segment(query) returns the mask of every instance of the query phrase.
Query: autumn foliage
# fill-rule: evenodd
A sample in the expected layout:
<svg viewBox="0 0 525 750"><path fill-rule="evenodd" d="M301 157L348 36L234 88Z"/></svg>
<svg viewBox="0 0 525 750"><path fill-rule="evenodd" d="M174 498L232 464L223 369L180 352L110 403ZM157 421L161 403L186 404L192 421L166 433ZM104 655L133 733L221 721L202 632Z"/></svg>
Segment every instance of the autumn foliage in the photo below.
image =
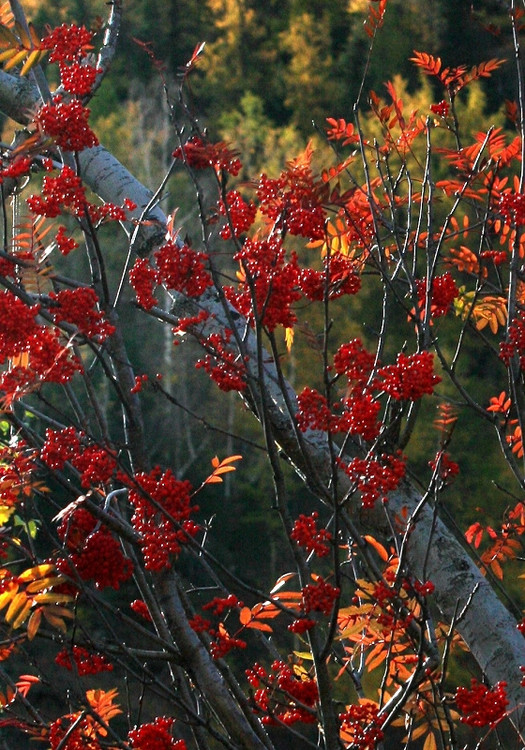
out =
<svg viewBox="0 0 525 750"><path fill-rule="evenodd" d="M202 226L162 226L163 239L144 257L133 257L133 235L156 224L132 194L117 202L99 200L88 188L79 156L99 145L87 103L106 70L94 55L102 40L84 26L64 24L42 36L3 9L0 43L4 74L27 76L46 59L56 68L60 86L34 109L22 145L3 149L0 181L28 184L15 198L26 219L12 222L0 253L0 390L2 409L0 461L0 727L56 750L273 747L281 734L319 747L373 750L390 736L405 748L423 738L424 748L495 747L499 734L518 744L523 674L517 669L494 683L473 658L461 672L471 646L462 636L461 623L472 604L464 601L451 618L439 610L450 591L437 590L425 561L415 573L410 550L423 507L436 514L462 469L453 434L468 410L495 436L513 484L500 508L463 524L464 543L483 576L500 586L520 576L525 528L522 425L525 352L523 102L506 105L515 115L505 128L463 133L457 109L463 91L509 63L499 59L453 67L426 52L414 51L413 61L439 92L426 108L408 111L393 82L370 94L367 117L327 118L322 166L312 142L275 176L263 173L241 183L242 156L232 144L210 140L193 119L190 133L173 123L172 167L187 173L194 184ZM148 398L176 400L159 373L135 371L119 295L124 285L140 313L166 326L175 346L186 336L199 345L195 365L223 392L238 393L262 426L257 445L266 454L273 483L272 503L293 571L283 570L272 585L242 579L221 561L220 542L201 508L235 472L250 472L240 453L218 449L191 482L176 466L151 465L156 438L143 430L142 408ZM472 389L461 371L469 346L482 351L504 384L487 397ZM127 229L131 250L116 284L108 269L112 248L104 232L120 223ZM309 495L299 513L289 500L283 457L296 467ZM360 299L371 325L339 339L338 316L349 316ZM381 30L388 2L371 0L364 28L372 43ZM297 348L311 358L296 396L287 380ZM180 76L177 98L185 103L187 80L198 66L204 47L200 44ZM48 709L41 695L63 679L68 687ZM434 447L422 461L417 449L423 423ZM124 427L113 425L105 409L120 412ZM511 12L509 24L518 39L520 14ZM102 372L106 396L95 383L93 371ZM39 642L45 643L46 659L34 658ZM419 500L392 505L404 493ZM8 196L2 193L7 226Z"/></svg>

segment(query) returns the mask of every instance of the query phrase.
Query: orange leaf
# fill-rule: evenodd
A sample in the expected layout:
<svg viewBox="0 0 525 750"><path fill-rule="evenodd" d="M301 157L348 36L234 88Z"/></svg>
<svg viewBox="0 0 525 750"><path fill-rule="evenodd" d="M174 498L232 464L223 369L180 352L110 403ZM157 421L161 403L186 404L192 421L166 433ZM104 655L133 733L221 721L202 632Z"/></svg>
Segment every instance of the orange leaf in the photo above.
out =
<svg viewBox="0 0 525 750"><path fill-rule="evenodd" d="M381 559L386 562L389 556L387 550L373 537L369 535L364 535L364 539L375 549Z"/></svg>

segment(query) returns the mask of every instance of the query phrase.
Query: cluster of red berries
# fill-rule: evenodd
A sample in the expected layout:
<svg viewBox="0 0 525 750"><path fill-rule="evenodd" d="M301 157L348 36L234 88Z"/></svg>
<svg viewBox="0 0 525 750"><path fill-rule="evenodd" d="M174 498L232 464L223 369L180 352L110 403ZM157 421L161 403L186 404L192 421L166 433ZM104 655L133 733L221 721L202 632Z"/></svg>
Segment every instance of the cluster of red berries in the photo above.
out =
<svg viewBox="0 0 525 750"><path fill-rule="evenodd" d="M59 216L64 208L70 209L75 216L83 216L86 208L86 197L82 181L70 167L66 165L55 178L48 175L43 178L42 195L32 195L27 200L27 204L33 213L51 218Z"/></svg>
<svg viewBox="0 0 525 750"><path fill-rule="evenodd" d="M129 273L130 282L136 294L137 303L147 311L158 304L158 300L154 297L153 292L154 288L159 284L160 280L158 271L151 266L148 258L138 258Z"/></svg>
<svg viewBox="0 0 525 750"><path fill-rule="evenodd" d="M451 308L455 299L459 296L459 290L450 272L446 272L443 275L433 278L431 288L430 312L431 318L437 318L446 315ZM416 280L419 303L422 310L422 318L425 314L427 290L427 279Z"/></svg>
<svg viewBox="0 0 525 750"><path fill-rule="evenodd" d="M340 589L333 586L324 580L321 576L317 576L316 582L312 584L306 584L302 589L302 608L306 614L313 611L318 611L328 616L331 614L333 607L340 594Z"/></svg>
<svg viewBox="0 0 525 750"><path fill-rule="evenodd" d="M40 458L49 468L59 470L63 469L66 462L70 461L78 455L80 451L80 440L77 431L72 427L68 427L61 430L46 429L46 439L40 452Z"/></svg>
<svg viewBox="0 0 525 750"><path fill-rule="evenodd" d="M28 349L28 342L40 328L34 319L40 310L38 305L29 307L10 291L4 289L0 294L0 363L5 362L6 358L15 356Z"/></svg>
<svg viewBox="0 0 525 750"><path fill-rule="evenodd" d="M299 274L298 283L301 290L306 298L313 301L333 300L344 295L352 295L357 294L361 287L361 278L357 271L354 261L341 253L327 254L323 260L324 269L320 272L310 268L303 268Z"/></svg>
<svg viewBox="0 0 525 750"><path fill-rule="evenodd" d="M378 714L378 706L370 701L362 701L361 703L348 706L346 712L340 714L339 719L341 727L341 731L345 733L345 739L351 742L351 746L357 750L375 750L384 736L381 726L381 720Z"/></svg>
<svg viewBox="0 0 525 750"><path fill-rule="evenodd" d="M202 606L203 611L210 611L217 616L221 616L225 611L234 608L241 608L244 606L242 601L240 601L234 594L230 594L226 597L215 597L209 602Z"/></svg>
<svg viewBox="0 0 525 750"><path fill-rule="evenodd" d="M57 431L46 429L46 439L40 452L40 458L48 466L53 469L63 469L66 462L70 462L81 474L81 483L83 487L87 488L108 482L112 477L116 468L116 460L113 452L106 448L95 444L91 445L83 444L85 437L82 433L78 433L72 426Z"/></svg>
<svg viewBox="0 0 525 750"><path fill-rule="evenodd" d="M260 211L281 228L285 228L292 235L302 236L311 240L319 240L324 238L326 217L320 197L320 186L314 179L309 165L305 162L300 163L298 160L289 164L288 169L282 172L278 179L273 179L264 174L260 176L257 188L257 196L260 202Z"/></svg>
<svg viewBox="0 0 525 750"><path fill-rule="evenodd" d="M500 343L500 347L499 356L508 368L511 360L514 356L518 357L521 369L525 371L525 314L520 310L510 324L508 328L508 334L507 341Z"/></svg>
<svg viewBox="0 0 525 750"><path fill-rule="evenodd" d="M448 101L443 100L438 103L430 105L430 111L440 117L445 118L449 115L450 111L450 107Z"/></svg>
<svg viewBox="0 0 525 750"><path fill-rule="evenodd" d="M402 458L383 453L377 460L370 458L362 459L355 456L348 465L342 461L338 461L339 466L349 477L361 495L361 503L364 508L373 508L378 499L386 503L388 493L396 489L400 481L405 476L405 463Z"/></svg>
<svg viewBox="0 0 525 750"><path fill-rule="evenodd" d="M170 566L170 556L179 554L183 545L198 532L199 526L190 519L191 515L198 511L198 506L192 504L191 495L192 486L188 480L178 480L169 469L164 471L157 467L149 473L140 473L136 475L134 484L130 489L129 500L134 509L131 521L134 528L140 536L140 543L146 569L157 571Z"/></svg>
<svg viewBox="0 0 525 750"><path fill-rule="evenodd" d="M221 623L217 629L207 629L213 639L210 645L210 652L213 659L217 660L223 658L234 649L245 649L247 645L245 641L229 634L225 628Z"/></svg>
<svg viewBox="0 0 525 750"><path fill-rule="evenodd" d="M76 99L65 101L61 95L57 94L53 98L52 102L43 105L35 115L34 122L46 135L52 137L59 147L67 151L79 151L99 145L99 140L91 129L89 123L90 110L82 105L80 101Z"/></svg>
<svg viewBox="0 0 525 750"><path fill-rule="evenodd" d="M175 740L172 735L172 730L175 720L169 717L156 717L153 722L145 723L128 732L128 738L132 748L139 750L186 750L187 746L184 740Z"/></svg>
<svg viewBox="0 0 525 750"><path fill-rule="evenodd" d="M210 335L201 343L210 353L196 362L196 369L204 369L222 391L243 391L246 387L246 365L230 347L231 332L227 328L223 335L216 333Z"/></svg>
<svg viewBox="0 0 525 750"><path fill-rule="evenodd" d="M510 192L502 195L499 200L498 209L500 214L505 222L510 225L519 226L525 225L525 195L521 193L516 193Z"/></svg>
<svg viewBox="0 0 525 750"><path fill-rule="evenodd" d="M49 58L49 62L72 62L84 57L87 52L92 49L91 41L93 37L93 33L84 27L73 24L64 24L57 27L41 41L41 48L52 50Z"/></svg>
<svg viewBox="0 0 525 750"><path fill-rule="evenodd" d="M97 653L91 653L83 647L74 645L71 649L62 649L55 658L55 663L71 671L73 669L72 658L79 676L92 675L107 671L113 671L113 666L105 655Z"/></svg>
<svg viewBox="0 0 525 750"><path fill-rule="evenodd" d="M173 241L168 241L154 253L160 281L164 283L167 288L180 292L190 297L199 297L213 282L210 275L206 270L204 264L207 260L206 254L194 251L187 245L179 246Z"/></svg>
<svg viewBox="0 0 525 750"><path fill-rule="evenodd" d="M295 522L290 536L294 540L301 546L305 548L308 553L312 552L319 557L323 557L329 554L332 537L331 533L326 528L317 528L318 513L314 511L310 516L301 514Z"/></svg>
<svg viewBox="0 0 525 750"><path fill-rule="evenodd" d="M29 173L33 161L30 157L24 156L16 156L8 165L8 166L0 170L0 184L4 182L5 179L16 179Z"/></svg>
<svg viewBox="0 0 525 750"><path fill-rule="evenodd" d="M129 579L132 573L132 562L124 556L119 543L112 535L110 531L99 523L86 509L80 507L73 510L63 518L57 532L69 551L68 559L56 564L64 574L71 574L70 565L82 580L93 580L98 589L109 587L118 589L121 583Z"/></svg>
<svg viewBox="0 0 525 750"><path fill-rule="evenodd" d="M340 346L334 356L334 367L337 373L346 375L349 381L358 384L365 384L368 380L373 370L375 362L375 355L364 348L361 340L357 338L347 343Z"/></svg>
<svg viewBox="0 0 525 750"><path fill-rule="evenodd" d="M60 76L62 85L68 93L81 97L87 96L91 92L97 76L102 70L90 65L86 63L83 64L76 62L69 64L60 61L59 66Z"/></svg>
<svg viewBox="0 0 525 750"><path fill-rule="evenodd" d="M113 454L106 449L95 445L89 445L83 449L83 451L72 459L72 464L77 470L81 472L81 484L83 488L88 488L109 482L113 476L116 468L116 460Z"/></svg>
<svg viewBox="0 0 525 750"><path fill-rule="evenodd" d="M261 721L266 724L282 723L287 725L291 725L298 722L310 724L315 723L317 719L314 709L319 699L317 682L302 669L295 670L293 666L276 659L271 666L271 673L256 662L251 669L246 670L247 680L254 689L253 698L256 710L264 714Z"/></svg>
<svg viewBox="0 0 525 750"><path fill-rule="evenodd" d="M441 378L434 374L433 354L427 351L409 355L399 353L395 364L382 367L378 370L378 386L382 391L395 399L419 400L424 394L432 394L435 385L441 382Z"/></svg>
<svg viewBox="0 0 525 750"><path fill-rule="evenodd" d="M245 201L237 190L230 190L226 195L226 205L221 199L218 209L220 215L227 217L228 221L220 231L221 238L226 240L232 237L232 228L234 236L238 237L252 226L256 216L257 208L253 202L246 203Z"/></svg>
<svg viewBox="0 0 525 750"><path fill-rule="evenodd" d="M212 167L217 173L226 172L233 176L237 176L243 166L238 158L237 152L229 148L227 144L223 142L214 143L205 143L201 138L194 136L187 141L182 148L178 147L172 154L173 158L183 160L194 169L203 169Z"/></svg>
<svg viewBox="0 0 525 750"><path fill-rule="evenodd" d="M78 287L80 288L63 290L57 293L51 292L49 296L58 306L52 308L55 323L65 322L75 325L82 334L101 343L114 333L115 327L107 322L103 313L97 309L98 299L96 292L88 287Z"/></svg>
<svg viewBox="0 0 525 750"><path fill-rule="evenodd" d="M242 314L246 316L252 324L257 320L272 332L277 325L292 327L296 321L296 317L291 308L292 304L301 298L301 293L296 288L299 270L295 254L287 261L281 237L275 235L265 240L247 239L240 250L234 255L234 259L239 261L241 268L239 275L240 281L237 293L232 289L227 290L228 298Z"/></svg>
<svg viewBox="0 0 525 750"><path fill-rule="evenodd" d="M50 750L101 750L101 746L94 731L92 720L88 717L82 718L81 713L77 714L68 714L58 718L49 725L47 740L49 744Z"/></svg>
<svg viewBox="0 0 525 750"><path fill-rule="evenodd" d="M461 714L461 721L466 724L479 727L486 726L494 727L505 715L506 707L509 702L506 696L506 682L498 682L492 689L472 678L470 689L463 687L458 687L455 696L456 704Z"/></svg>
<svg viewBox="0 0 525 750"><path fill-rule="evenodd" d="M190 625L195 632L206 632L211 636L210 651L212 658L217 659L223 658L232 650L237 648L244 649L247 645L245 641L230 634L226 629L223 623L219 622L217 627L212 627L212 622L199 614L195 614L190 621ZM233 609L238 610L243 607L243 602L238 599L233 593L225 597L215 597L209 602L203 605L202 609L211 613L217 617L223 616L224 612Z"/></svg>
<svg viewBox="0 0 525 750"><path fill-rule="evenodd" d="M78 243L72 238L66 235L66 227L60 225L55 236L55 240L58 248L62 255L66 256L72 251L78 247Z"/></svg>
<svg viewBox="0 0 525 750"><path fill-rule="evenodd" d="M312 629L316 625L316 621L305 617L304 617L294 619L287 627L289 631L295 634L302 634Z"/></svg>
<svg viewBox="0 0 525 750"><path fill-rule="evenodd" d="M443 482L452 481L454 477L458 475L460 470L458 464L452 460L448 452L441 450L437 454L435 459L432 460L428 463L434 472L437 468L439 477Z"/></svg>
<svg viewBox="0 0 525 750"><path fill-rule="evenodd" d="M381 407L379 401L373 399L371 394L363 390L341 400L333 405L333 411L329 408L326 398L313 388L305 387L298 397L298 411L296 415L297 425L302 432L311 429L325 430L334 433L349 433L362 436L367 441L373 440L379 434L380 424L377 419Z"/></svg>
<svg viewBox="0 0 525 750"><path fill-rule="evenodd" d="M133 612L144 619L151 622L152 618L148 607L146 603L142 600L135 600L130 603L130 607Z"/></svg>

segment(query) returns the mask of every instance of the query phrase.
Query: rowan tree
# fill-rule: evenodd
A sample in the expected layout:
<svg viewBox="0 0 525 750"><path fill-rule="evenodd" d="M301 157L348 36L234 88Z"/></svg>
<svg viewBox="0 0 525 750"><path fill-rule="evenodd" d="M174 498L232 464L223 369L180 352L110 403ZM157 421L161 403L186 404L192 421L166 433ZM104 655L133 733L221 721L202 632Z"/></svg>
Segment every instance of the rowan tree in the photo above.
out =
<svg viewBox="0 0 525 750"><path fill-rule="evenodd" d="M525 525L523 423L525 351L523 146L524 98L520 48L522 9L509 2L507 24L516 58L454 67L425 51L414 51L412 61L441 93L425 110L407 111L393 84L367 95L375 136L368 134L358 105L346 120L328 117L324 136L334 152L317 173L311 143L276 175L264 173L239 183L243 157L231 143L210 141L187 102L188 81L206 50L200 42L175 83L160 71L172 124L172 162L161 186L143 186L101 145L89 122L89 100L101 87L115 51L124 4L114 2L103 32L68 23L38 34L16 0L2 8L0 110L26 128L2 152L3 248L0 254L1 447L0 728L55 750L314 747L335 748L426 747L520 747L523 743L524 624L516 581L521 574ZM201 506L231 471L248 471L238 454L218 449L201 481L191 483L179 466L153 464L158 434L148 423L144 405L152 398L177 415L184 403L158 373L135 367L130 295L135 309L172 336L175 348L195 341L196 368L211 379L223 397L233 392L261 425L255 448L265 455L273 486L271 507L294 569L283 569L271 587L236 574L224 564L213 521ZM505 481L490 489L499 523L474 516L462 530L444 500L461 467L455 459L455 426L468 413L483 445L485 431L496 436L506 469ZM463 133L457 104L467 87L488 77L504 64L514 65L517 97L506 103L508 127ZM161 198L173 170L184 170L192 184L200 221L182 228L162 211ZM488 399L463 369L473 348L502 383ZM299 336L308 337L313 353L297 394L287 378ZM362 297L371 319L348 341L338 337L337 316L350 315ZM371 0L365 26L371 53L388 7L386 0ZM434 430L436 447L416 473L413 448L425 428ZM197 415L221 446L230 438L211 409ZM126 234L126 248L117 259L109 228L119 223ZM292 472L304 485L300 512L291 498ZM50 93L43 63L58 68L59 87Z"/></svg>

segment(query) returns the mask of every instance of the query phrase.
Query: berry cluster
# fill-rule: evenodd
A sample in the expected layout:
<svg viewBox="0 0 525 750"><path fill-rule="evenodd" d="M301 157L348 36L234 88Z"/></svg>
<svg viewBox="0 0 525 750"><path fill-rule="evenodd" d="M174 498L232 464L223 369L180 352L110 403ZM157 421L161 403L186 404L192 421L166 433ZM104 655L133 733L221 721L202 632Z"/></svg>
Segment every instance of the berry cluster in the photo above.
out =
<svg viewBox="0 0 525 750"><path fill-rule="evenodd" d="M142 600L134 600L130 605L131 610L136 614L148 621L151 621L152 619L149 609L145 602Z"/></svg>
<svg viewBox="0 0 525 750"><path fill-rule="evenodd" d="M96 309L98 298L94 290L87 287L81 287L71 290L63 290L57 293L50 293L50 298L56 303L57 307L53 307L53 316L55 323L66 322L75 325L82 334L101 343L114 333L115 327L107 322L102 312Z"/></svg>
<svg viewBox="0 0 525 750"><path fill-rule="evenodd" d="M182 147L177 148L172 154L173 158L185 161L188 165L194 169L203 169L211 167L218 173L225 172L233 176L237 176L242 166L238 156L237 152L230 149L226 143L222 142L214 143L205 143L201 138L194 136L189 139Z"/></svg>
<svg viewBox="0 0 525 750"><path fill-rule="evenodd" d="M73 62L85 56L92 48L91 42L94 34L83 26L78 26L74 24L63 24L56 28L41 41L41 48L52 50L49 58L49 62Z"/></svg>
<svg viewBox="0 0 525 750"><path fill-rule="evenodd" d="M276 659L272 664L270 673L256 662L251 669L246 670L247 680L254 689L253 698L256 710L263 714L261 721L265 724L283 723L287 725L291 725L298 722L310 724L317 722L317 717L314 709L318 701L319 695L316 681L306 673L304 669L296 668Z"/></svg>
<svg viewBox="0 0 525 750"><path fill-rule="evenodd" d="M286 261L285 250L281 238L276 235L268 239L247 239L240 250L234 255L234 259L239 261L241 268L239 275L240 283L236 293L231 289L226 290L228 298L243 315L248 318L253 325L256 320L264 325L268 330L273 331L277 325L292 327L297 320L291 306L302 297L296 287L298 280L299 269L296 256L292 255L290 261Z"/></svg>
<svg viewBox="0 0 525 750"><path fill-rule="evenodd" d="M242 601L238 600L234 594L230 594L226 597L215 597L209 602L203 605L202 609L206 611L211 611L214 615L220 616L227 610L234 608L241 608L244 606Z"/></svg>
<svg viewBox="0 0 525 750"><path fill-rule="evenodd" d="M136 294L137 303L147 311L158 304L158 300L153 296L153 290L159 284L160 280L158 271L151 266L148 258L138 258L129 273L130 282Z"/></svg>
<svg viewBox="0 0 525 750"><path fill-rule="evenodd" d="M59 66L61 81L64 88L68 93L81 97L86 96L91 92L97 76L102 70L90 65L86 63L82 64L75 62L68 65L60 61Z"/></svg>
<svg viewBox="0 0 525 750"><path fill-rule="evenodd" d="M66 256L72 251L78 247L78 243L72 238L66 235L66 227L60 225L55 236L55 240L58 248L62 255Z"/></svg>
<svg viewBox="0 0 525 750"><path fill-rule="evenodd" d="M294 619L291 624L286 627L291 632L295 634L302 634L313 628L316 624L315 620L304 617Z"/></svg>
<svg viewBox="0 0 525 750"><path fill-rule="evenodd" d="M134 509L131 521L134 528L140 537L140 543L146 569L157 571L170 566L170 555L179 555L182 545L198 532L199 528L189 517L198 510L198 506L192 504L191 495L192 486L188 480L178 480L169 469L163 472L157 467L149 473L141 473L136 475L134 483L130 489L129 500Z"/></svg>
<svg viewBox="0 0 525 750"><path fill-rule="evenodd" d="M68 714L58 718L49 725L47 740L48 741L50 750L100 750L100 746L93 725L93 720L88 716L83 718L79 712L78 714Z"/></svg>
<svg viewBox="0 0 525 750"><path fill-rule="evenodd" d="M40 458L49 468L54 469L62 470L66 462L70 461L78 455L80 451L80 442L79 437L76 431L73 427L68 427L57 431L46 429L46 439L40 452Z"/></svg>
<svg viewBox="0 0 525 750"><path fill-rule="evenodd" d="M73 466L81 473L81 484L83 488L88 488L109 482L113 476L116 466L116 460L113 454L106 449L95 445L91 445L84 448L82 452L74 457L72 461Z"/></svg>
<svg viewBox="0 0 525 750"><path fill-rule="evenodd" d="M458 475L460 470L458 464L452 460L448 452L441 450L437 454L435 459L432 460L428 463L434 472L437 467L439 478L444 482L448 482L452 481L454 477Z"/></svg>
<svg viewBox="0 0 525 750"><path fill-rule="evenodd" d="M77 508L65 515L57 531L59 536L64 542L69 552L68 560L56 564L65 574L71 574L70 566L73 566L76 573L82 580L93 580L97 589L102 589L108 587L118 589L121 583L129 579L132 573L132 562L124 556L119 543L111 534L107 528L100 526L96 519L84 508Z"/></svg>
<svg viewBox="0 0 525 750"><path fill-rule="evenodd" d="M319 240L324 238L326 217L321 200L321 185L314 180L310 166L309 159L298 159L290 163L277 179L271 179L265 173L260 176L257 188L257 196L260 202L260 210L280 228L285 229L292 235L302 236L311 240Z"/></svg>
<svg viewBox="0 0 525 750"><path fill-rule="evenodd" d="M173 241L168 241L154 253L160 281L169 289L175 290L191 297L199 297L213 282L204 265L208 257L203 253L196 252L187 245L180 247Z"/></svg>
<svg viewBox="0 0 525 750"><path fill-rule="evenodd" d="M3 183L5 179L16 179L29 173L33 162L32 158L25 156L16 156L7 167L0 169L0 184Z"/></svg>
<svg viewBox="0 0 525 750"><path fill-rule="evenodd" d="M59 216L64 208L69 209L75 215L80 217L84 215L86 207L86 200L85 191L81 180L70 167L66 165L61 170L57 177L44 176L41 195L32 195L27 200L27 204L33 213L51 218Z"/></svg>
<svg viewBox="0 0 525 750"><path fill-rule="evenodd" d="M518 356L521 370L525 371L525 313L520 309L516 316L511 322L508 329L507 341L500 343L500 350L499 355L507 367L508 367L512 358Z"/></svg>
<svg viewBox="0 0 525 750"><path fill-rule="evenodd" d="M65 101L61 95L57 94L50 103L43 104L35 116L34 121L37 127L47 135L53 138L59 147L67 151L79 151L99 145L99 141L89 125L90 110L82 105L80 101L76 99Z"/></svg>
<svg viewBox="0 0 525 750"><path fill-rule="evenodd" d="M389 454L382 454L377 460L370 458L362 459L355 456L348 465L342 461L338 461L339 466L350 478L361 495L361 500L363 508L372 508L378 499L386 503L388 493L396 489L400 481L405 474L405 463L403 459Z"/></svg>
<svg viewBox="0 0 525 750"><path fill-rule="evenodd" d="M525 194L509 192L502 195L499 200L498 209L501 216L507 225L521 226L525 225Z"/></svg>
<svg viewBox="0 0 525 750"><path fill-rule="evenodd" d="M210 645L210 652L213 659L217 660L225 657L228 653L234 649L245 649L247 644L244 640L230 635L227 631L222 623L219 623L218 629L208 629L209 634L211 635L213 639Z"/></svg>
<svg viewBox="0 0 525 750"><path fill-rule="evenodd" d="M395 365L382 366L378 371L378 386L383 392L396 399L418 400L425 394L432 394L435 385L441 382L441 378L434 374L433 354L427 351L410 355L399 353Z"/></svg>
<svg viewBox="0 0 525 750"><path fill-rule="evenodd" d="M324 269L320 272L310 268L303 268L299 274L298 283L301 290L306 298L313 301L321 301L325 299L333 300L344 295L352 295L357 294L361 287L361 280L354 261L341 253L327 254L323 260Z"/></svg>
<svg viewBox="0 0 525 750"><path fill-rule="evenodd" d="M156 717L153 722L145 723L128 732L128 738L132 748L139 750L186 750L186 743L182 740L175 740L172 735L172 729L175 722L174 718L164 717Z"/></svg>
<svg viewBox="0 0 525 750"><path fill-rule="evenodd" d="M301 546L305 548L308 553L312 552L319 557L327 556L330 551L330 543L332 539L332 535L327 529L323 528L319 529L317 526L318 513L314 512L309 516L301 514L295 522L290 536L294 540Z"/></svg>
<svg viewBox="0 0 525 750"><path fill-rule="evenodd" d="M29 307L11 292L4 289L0 294L0 363L4 363L6 358L15 356L28 349L28 343L40 328L34 319L40 310L39 306L33 306Z"/></svg>
<svg viewBox="0 0 525 750"><path fill-rule="evenodd" d="M443 100L438 103L430 105L430 111L440 117L445 118L449 115L450 111L450 107L448 101Z"/></svg>
<svg viewBox="0 0 525 750"><path fill-rule="evenodd" d="M202 346L210 352L196 363L196 369L204 369L216 383L222 391L243 391L246 387L246 365L230 347L231 332L227 328L223 335L216 333L209 336L202 342Z"/></svg>
<svg viewBox="0 0 525 750"><path fill-rule="evenodd" d="M506 696L506 682L498 682L492 689L472 678L470 690L464 687L457 687L455 698L458 709L462 715L460 720L467 725L480 727L487 726L494 727L505 715L506 707L509 701Z"/></svg>
<svg viewBox="0 0 525 750"><path fill-rule="evenodd" d="M240 194L237 190L231 190L226 195L226 206L222 199L219 203L219 214L228 218L228 221L220 231L221 238L226 240L232 237L232 228L234 236L238 237L252 226L256 216L257 208L253 202L246 203Z"/></svg>
<svg viewBox="0 0 525 750"><path fill-rule="evenodd" d="M362 702L347 707L346 712L340 714L339 719L343 735L346 742L350 742L352 747L358 750L375 750L378 744L383 739L384 734L381 728L381 720L378 714L378 707L374 702L363 700Z"/></svg>
<svg viewBox="0 0 525 750"><path fill-rule="evenodd" d="M306 584L302 589L302 608L306 614L312 611L318 611L328 616L331 614L333 607L340 594L340 589L333 586L324 580L321 576L317 576L315 584Z"/></svg>
<svg viewBox="0 0 525 750"><path fill-rule="evenodd" d="M335 370L339 375L344 374L350 382L354 382L359 385L364 385L368 380L373 370L375 362L375 355L365 349L360 339L357 338L345 344L341 345L334 356L334 366Z"/></svg>
<svg viewBox="0 0 525 750"><path fill-rule="evenodd" d="M314 429L329 431L334 434L339 432L359 435L369 442L379 435L380 425L377 419L380 408L380 403L373 399L372 395L365 391L357 392L333 405L333 412L328 406L326 398L313 388L305 387L298 397L298 410L296 418L299 429L303 431Z"/></svg>
<svg viewBox="0 0 525 750"><path fill-rule="evenodd" d="M62 649L55 658L55 663L71 671L73 668L72 659L79 676L92 675L107 671L113 671L113 666L105 655L97 653L91 653L83 647L74 645L71 650L67 649Z"/></svg>
<svg viewBox="0 0 525 750"><path fill-rule="evenodd" d="M433 278L431 287L430 314L431 318L437 318L446 315L451 308L454 301L459 295L459 290L450 272L444 274ZM416 280L416 286L418 294L419 304L422 311L422 317L425 317L427 289L427 279Z"/></svg>

